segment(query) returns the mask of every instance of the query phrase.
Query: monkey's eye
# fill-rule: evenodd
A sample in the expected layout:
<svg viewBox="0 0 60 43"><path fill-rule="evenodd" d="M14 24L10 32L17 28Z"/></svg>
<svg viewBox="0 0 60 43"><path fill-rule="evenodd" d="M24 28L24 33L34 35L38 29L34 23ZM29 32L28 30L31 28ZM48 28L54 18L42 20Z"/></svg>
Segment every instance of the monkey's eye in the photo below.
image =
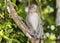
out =
<svg viewBox="0 0 60 43"><path fill-rule="evenodd" d="M34 8L34 6L31 6L30 9Z"/></svg>

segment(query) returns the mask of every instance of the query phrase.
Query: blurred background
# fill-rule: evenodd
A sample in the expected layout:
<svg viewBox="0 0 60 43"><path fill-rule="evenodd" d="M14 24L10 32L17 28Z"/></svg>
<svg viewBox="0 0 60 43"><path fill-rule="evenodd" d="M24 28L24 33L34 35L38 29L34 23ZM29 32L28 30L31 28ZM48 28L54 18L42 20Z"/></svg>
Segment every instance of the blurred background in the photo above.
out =
<svg viewBox="0 0 60 43"><path fill-rule="evenodd" d="M55 19L56 21L56 0L40 0L42 1L38 0L11 0L14 7L18 15L22 18L23 22L27 23L26 22L25 19L26 21L26 16L28 12L29 3L30 4L34 3L37 4L39 6L41 6L40 11L41 15L40 13L42 21L44 29L44 39L45 43L59 43L59 39L60 41L59 37L60 39L59 35L60 35L59 31L60 33L60 28L59 30L60 26L56 26ZM7 10L7 6L6 8L7 4L6 0L0 0L0 43L30 43L29 39L25 36L25 35L19 28L13 20L9 15L8 11ZM57 38L58 36L59 38Z"/></svg>

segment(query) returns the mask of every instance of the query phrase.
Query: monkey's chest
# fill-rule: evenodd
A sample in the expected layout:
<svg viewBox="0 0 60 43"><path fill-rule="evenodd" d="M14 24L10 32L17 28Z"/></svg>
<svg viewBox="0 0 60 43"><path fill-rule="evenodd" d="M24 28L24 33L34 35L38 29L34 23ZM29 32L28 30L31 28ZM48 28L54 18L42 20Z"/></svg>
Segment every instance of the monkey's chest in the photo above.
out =
<svg viewBox="0 0 60 43"><path fill-rule="evenodd" d="M39 21L39 15L37 13L29 15L29 21L35 31L38 27Z"/></svg>

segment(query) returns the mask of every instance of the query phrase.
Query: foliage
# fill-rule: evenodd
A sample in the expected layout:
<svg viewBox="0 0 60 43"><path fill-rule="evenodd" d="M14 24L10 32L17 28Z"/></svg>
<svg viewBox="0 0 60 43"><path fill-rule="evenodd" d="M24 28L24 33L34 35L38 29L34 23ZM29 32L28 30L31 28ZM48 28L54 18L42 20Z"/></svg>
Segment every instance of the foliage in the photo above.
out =
<svg viewBox="0 0 60 43"><path fill-rule="evenodd" d="M55 0L42 0L40 3L39 0L34 0L36 1L32 0L28 1L29 0L11 0L13 5L16 10L16 11L20 17L21 17L24 22L25 22L25 20L27 13L25 10L25 8L27 8L29 4L30 1L30 5L32 3L38 4L37 5L42 7L40 8L41 14L41 18L43 22L44 30L44 34L45 32L44 37L46 41L45 40L46 43L51 42L49 43L54 43L56 42L52 40L55 40L57 35L58 35L59 32L56 31L55 25L56 11L56 7L55 9L56 4ZM7 4L6 0L0 0L0 43L29 43L29 40L25 35L18 27L11 17L10 17L8 12L7 11L6 4ZM51 36L51 34L55 34L53 35ZM52 38L51 37L54 37L54 39Z"/></svg>

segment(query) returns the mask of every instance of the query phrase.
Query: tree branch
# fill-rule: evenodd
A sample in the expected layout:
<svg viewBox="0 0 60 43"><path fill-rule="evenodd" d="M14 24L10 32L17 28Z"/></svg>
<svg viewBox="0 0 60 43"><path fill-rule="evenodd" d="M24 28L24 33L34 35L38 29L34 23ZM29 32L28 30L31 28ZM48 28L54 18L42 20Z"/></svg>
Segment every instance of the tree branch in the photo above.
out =
<svg viewBox="0 0 60 43"><path fill-rule="evenodd" d="M22 20L20 16L19 17L15 10L10 0L7 0L7 8L9 8L8 11L10 15L13 19L14 21L18 26L24 33L25 34L30 34L31 36L31 33L28 28ZM29 36L29 38L30 38L30 37Z"/></svg>
<svg viewBox="0 0 60 43"><path fill-rule="evenodd" d="M19 17L15 10L10 0L7 0L7 8L10 15L13 19L14 21L23 32L25 35L29 35L28 34L31 36L27 36L30 40L31 42L32 43L39 43L39 40L36 39L36 37L32 37L31 35L32 35L31 31L29 29L22 20L20 16Z"/></svg>

